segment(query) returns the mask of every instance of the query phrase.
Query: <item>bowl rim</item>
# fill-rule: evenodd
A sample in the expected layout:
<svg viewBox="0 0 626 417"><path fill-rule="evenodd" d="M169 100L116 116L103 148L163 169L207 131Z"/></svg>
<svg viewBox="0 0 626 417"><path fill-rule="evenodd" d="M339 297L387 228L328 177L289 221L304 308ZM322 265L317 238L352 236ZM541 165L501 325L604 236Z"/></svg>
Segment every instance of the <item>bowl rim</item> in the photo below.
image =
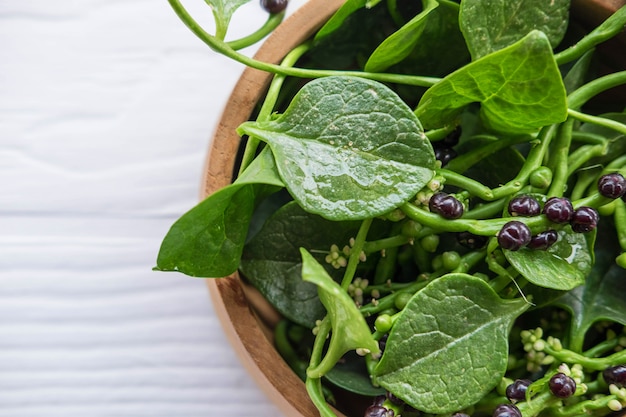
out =
<svg viewBox="0 0 626 417"><path fill-rule="evenodd" d="M272 311L257 312L255 305L249 301L250 291L236 272L228 277L206 280L215 312L233 349L248 372L271 401L288 417L318 417L319 413L309 397L304 384L285 362L274 347L265 319L272 316ZM272 77L270 73L250 68L246 68L237 82L226 104L213 135L203 171L200 195L201 200L232 182L234 165L241 139L235 130L238 126L249 119L257 103L265 93ZM284 21L261 45L254 57L258 60L277 64L292 49L313 35L318 28L343 4L344 0L309 0ZM338 411L337 417L344 417Z"/></svg>

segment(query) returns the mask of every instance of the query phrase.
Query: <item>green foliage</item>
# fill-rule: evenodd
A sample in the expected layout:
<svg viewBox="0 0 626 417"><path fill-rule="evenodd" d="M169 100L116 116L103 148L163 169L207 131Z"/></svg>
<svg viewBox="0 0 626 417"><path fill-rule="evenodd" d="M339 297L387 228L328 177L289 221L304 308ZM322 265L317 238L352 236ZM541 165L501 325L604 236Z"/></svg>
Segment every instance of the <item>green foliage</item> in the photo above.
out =
<svg viewBox="0 0 626 417"><path fill-rule="evenodd" d="M508 350L508 334L513 322L528 306L523 300L502 300L483 280L464 274L448 274L432 282L413 297L396 322L387 342L387 347L374 373L378 383L417 409L430 413L439 414L448 413L468 407L478 401L498 383L506 370Z"/></svg>
<svg viewBox="0 0 626 417"><path fill-rule="evenodd" d="M299 91L286 111L279 118L265 122L247 122L240 126L239 131L266 141L272 150L281 177L294 199L306 210L332 220L352 220L369 218L387 213L410 199L432 178L435 163L434 152L417 119L410 109L392 90L377 82L346 76L322 78L308 83Z"/></svg>
<svg viewBox="0 0 626 417"><path fill-rule="evenodd" d="M216 25L216 36L220 39L224 39L228 27L233 14L240 7L244 4L248 3L251 0L204 0L211 7Z"/></svg>
<svg viewBox="0 0 626 417"><path fill-rule="evenodd" d="M564 121L567 115L567 107L565 91L559 70L554 61L549 41L544 34L538 31L533 31L516 43L482 58L454 72L432 87L424 94L415 112L425 128L429 129L441 127L454 122L464 108L471 103L481 103L481 116L486 126L493 130L511 133L527 133L536 131L543 126Z"/></svg>
<svg viewBox="0 0 626 417"><path fill-rule="evenodd" d="M316 215L305 212L294 202L290 202L280 209L266 221L262 228L245 247L240 268L243 274L282 315L303 326L313 329L315 321L324 317L324 309L318 297L315 285L302 280L301 273L302 259L299 248L303 247L315 252L319 260L323 260L332 244L348 244L349 239L356 234L359 222L331 222ZM332 272L330 266L326 267Z"/></svg>
<svg viewBox="0 0 626 417"><path fill-rule="evenodd" d="M558 231L559 238L555 244L546 250L533 250L526 248L516 251L504 251L506 258L517 271L530 282L541 287L559 290L569 290L583 284L593 265L591 254L586 235L572 232L571 227L567 226L563 229Z"/></svg>
<svg viewBox="0 0 626 417"><path fill-rule="evenodd" d="M478 0L463 0L461 4L460 25L473 59L477 59L515 43L534 30L539 30L546 34L552 47L556 47L564 37L568 24L570 0L494 0L490 1Z"/></svg>

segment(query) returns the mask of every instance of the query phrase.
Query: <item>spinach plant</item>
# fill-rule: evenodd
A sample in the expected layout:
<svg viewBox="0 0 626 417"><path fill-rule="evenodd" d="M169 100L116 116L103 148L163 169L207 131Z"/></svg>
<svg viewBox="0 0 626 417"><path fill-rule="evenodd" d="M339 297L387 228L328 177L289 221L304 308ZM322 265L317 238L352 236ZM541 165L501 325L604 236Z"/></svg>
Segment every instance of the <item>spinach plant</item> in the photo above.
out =
<svg viewBox="0 0 626 417"><path fill-rule="evenodd" d="M336 416L332 404L350 416L553 416L608 415L626 407L626 118L626 101L623 94L610 103L601 93L626 85L626 73L597 52L595 47L620 33L626 23L626 6L618 10L596 28L585 32L570 18L570 0L412 1L347 0L311 39L289 52L280 65L257 61L237 51L269 34L283 18L286 0L262 0L269 18L261 28L242 39L225 41L233 13L247 0L206 0L215 17L215 34L207 33L177 0L168 0L182 21L214 51L275 76L256 116L238 128L245 147L237 179L184 214L164 237L155 269L217 279L239 271L284 317L275 330L276 348L303 381L321 416ZM339 393L347 391L361 398L360 412L345 408Z"/></svg>

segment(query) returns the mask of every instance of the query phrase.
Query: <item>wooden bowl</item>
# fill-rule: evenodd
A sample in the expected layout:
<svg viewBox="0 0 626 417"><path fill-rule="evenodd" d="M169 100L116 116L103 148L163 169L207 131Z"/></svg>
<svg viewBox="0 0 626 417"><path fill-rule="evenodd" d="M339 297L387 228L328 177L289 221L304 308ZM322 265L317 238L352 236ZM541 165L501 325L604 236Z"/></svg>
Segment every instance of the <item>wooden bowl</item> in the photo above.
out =
<svg viewBox="0 0 626 417"><path fill-rule="evenodd" d="M303 383L282 359L273 346L271 329L280 317L264 299L235 273L227 278L207 280L214 307L229 340L248 372L268 396L287 417L318 417L319 413L310 400ZM230 96L214 135L202 183L201 198L207 196L232 182L236 158L241 140L235 129L250 117L257 103L264 94L271 78L269 73L247 68L244 72ZM288 51L308 38L343 4L345 0L310 0L279 26L260 48L254 58L266 62L279 63ZM578 8L578 13L587 16L590 24L597 24L599 19L625 4L626 0L608 0L604 2L596 0L574 0L572 5ZM344 415L337 412L339 417Z"/></svg>

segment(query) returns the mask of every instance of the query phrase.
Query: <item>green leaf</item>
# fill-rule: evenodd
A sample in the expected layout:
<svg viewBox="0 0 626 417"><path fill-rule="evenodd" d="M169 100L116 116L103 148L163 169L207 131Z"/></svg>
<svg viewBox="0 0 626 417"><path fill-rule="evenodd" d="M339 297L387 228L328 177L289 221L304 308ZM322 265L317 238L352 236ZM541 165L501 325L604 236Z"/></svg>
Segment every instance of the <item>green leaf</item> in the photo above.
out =
<svg viewBox="0 0 626 417"><path fill-rule="evenodd" d="M587 234L575 233L567 226L558 231L558 241L552 246L546 250L534 250L523 248L517 251L504 250L505 257L514 268L531 283L542 287L559 290L569 290L583 284L587 275L591 270L593 263L591 252L588 247Z"/></svg>
<svg viewBox="0 0 626 417"><path fill-rule="evenodd" d="M375 381L412 406L427 413L440 414L453 412L474 404L495 387L506 371L508 352L508 335L513 322L529 306L522 300L502 300L484 280L465 274L448 274L432 282L413 296L395 323L388 338L384 354L375 370Z"/></svg>
<svg viewBox="0 0 626 417"><path fill-rule="evenodd" d="M208 197L178 219L166 235L161 245L155 269L163 271L178 271L194 277L221 277L229 275L237 270L245 241L256 198L262 186L233 184L222 189Z"/></svg>
<svg viewBox="0 0 626 417"><path fill-rule="evenodd" d="M316 252L318 259L323 260L332 243L341 246L348 244L350 238L356 235L361 222L332 222L304 211L294 201L281 208L267 220L261 229L244 248L240 269L243 274L282 315L301 325L312 329L315 325L315 321L323 318L325 311L318 297L315 285L302 280L301 273L302 259L299 248L304 247ZM328 266L329 271L333 272L332 267Z"/></svg>
<svg viewBox="0 0 626 417"><path fill-rule="evenodd" d="M236 10L244 4L249 2L251 0L204 0L211 7L214 17L216 25L216 37L223 41L232 16Z"/></svg>
<svg viewBox="0 0 626 417"><path fill-rule="evenodd" d="M412 198L433 176L435 164L434 152L419 122L411 110L392 90L380 83L355 77L336 76L312 80L299 91L286 111L278 119L264 122L246 122L240 126L239 132L254 136L268 143L272 150L281 177L292 196L306 210L332 220L352 220L370 218L389 212Z"/></svg>
<svg viewBox="0 0 626 417"><path fill-rule="evenodd" d="M345 2L333 15L318 31L315 36L316 41L332 33L336 30L339 29L347 18L356 11L367 6L367 0L346 0Z"/></svg>
<svg viewBox="0 0 626 417"><path fill-rule="evenodd" d="M364 318L359 311L354 301L328 274L322 265L305 249L301 248L301 252L303 264L302 269L302 279L317 286L319 297L327 312L331 323L331 336L328 348L321 362L316 367L307 369L307 376L314 378L318 378L326 374L328 370L332 369L345 353L355 350L362 350L367 353L376 354L380 352L377 341L372 337L371 332Z"/></svg>
<svg viewBox="0 0 626 417"><path fill-rule="evenodd" d="M556 47L564 37L568 24L570 0L494 0L490 1L478 0L462 0L460 14L460 25L473 59L477 59L515 43L533 30L540 30L546 34L552 47Z"/></svg>
<svg viewBox="0 0 626 417"><path fill-rule="evenodd" d="M326 376L327 380L334 385L345 390L361 395L372 397L385 394L385 389L380 387L375 387L372 383L363 357L358 356L354 353L349 353L344 356Z"/></svg>
<svg viewBox="0 0 626 417"><path fill-rule="evenodd" d="M279 174L271 151L266 147L259 154L236 180L235 184L262 183L279 187L284 187L284 184L281 179Z"/></svg>
<svg viewBox="0 0 626 417"><path fill-rule="evenodd" d="M572 314L571 331L572 338L582 338L589 328L596 322L603 320L609 320L626 325L626 281L624 277L624 270L614 262L615 256L619 254L619 245L614 234L614 227L612 224L600 231L597 242L596 263L587 277L584 285L567 292L553 303L566 309Z"/></svg>
<svg viewBox="0 0 626 417"><path fill-rule="evenodd" d="M424 9L401 28L386 39L372 54L365 65L365 71L372 72L380 72L401 61L409 55L419 41L424 30L428 23L428 18L432 11L438 7L439 3L435 0L424 0Z"/></svg>
<svg viewBox="0 0 626 417"><path fill-rule="evenodd" d="M486 126L493 130L506 132L510 134L533 132L543 126L564 121L567 116L567 103L565 90L558 67L554 60L549 42L545 35L538 31L533 31L516 43L473 62L447 76L428 90L421 99L415 112L426 129L438 128L453 122L467 105L476 102L481 103L481 116Z"/></svg>

